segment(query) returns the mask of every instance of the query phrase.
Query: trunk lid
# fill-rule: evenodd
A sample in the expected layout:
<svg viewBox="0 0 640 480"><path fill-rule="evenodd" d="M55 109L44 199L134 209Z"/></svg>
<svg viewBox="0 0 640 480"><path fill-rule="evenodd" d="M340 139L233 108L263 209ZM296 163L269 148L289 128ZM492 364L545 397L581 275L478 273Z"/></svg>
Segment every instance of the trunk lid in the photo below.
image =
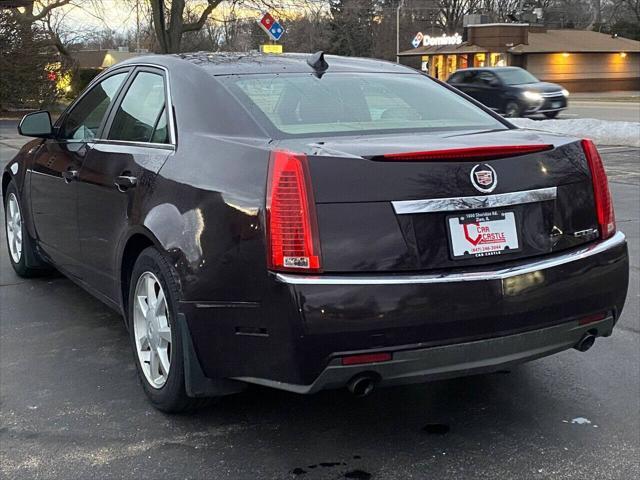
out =
<svg viewBox="0 0 640 480"><path fill-rule="evenodd" d="M551 134L515 129L489 132L442 133L438 135L412 134L371 136L335 137L310 143L301 139L280 141L278 148L306 154L315 198L324 272L415 272L499 263L548 254L579 245L598 237L590 172L580 142ZM383 159L388 154L511 145L534 145L549 144L550 150L504 158L488 159L408 161L404 159ZM507 232L506 237L516 235L505 243L511 246L509 253L474 253L474 245L484 228ZM486 172L495 177L496 184L485 188L477 182ZM528 192L514 199L513 192Z"/></svg>

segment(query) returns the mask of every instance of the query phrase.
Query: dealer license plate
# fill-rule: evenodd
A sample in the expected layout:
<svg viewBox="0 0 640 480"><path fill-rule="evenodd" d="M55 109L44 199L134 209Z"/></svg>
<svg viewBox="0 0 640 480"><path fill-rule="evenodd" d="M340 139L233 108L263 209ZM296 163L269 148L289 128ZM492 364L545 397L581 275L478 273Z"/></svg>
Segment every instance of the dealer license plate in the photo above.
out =
<svg viewBox="0 0 640 480"><path fill-rule="evenodd" d="M467 213L447 217L450 240L451 252L454 259L482 257L514 252L520 249L514 212L505 212L489 211L491 212Z"/></svg>

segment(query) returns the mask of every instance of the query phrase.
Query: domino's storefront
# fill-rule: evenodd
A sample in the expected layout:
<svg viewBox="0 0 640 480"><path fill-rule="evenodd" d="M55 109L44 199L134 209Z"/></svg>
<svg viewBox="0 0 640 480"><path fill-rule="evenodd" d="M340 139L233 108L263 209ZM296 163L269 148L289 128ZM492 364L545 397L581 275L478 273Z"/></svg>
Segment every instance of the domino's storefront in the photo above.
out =
<svg viewBox="0 0 640 480"><path fill-rule="evenodd" d="M452 73L461 68L515 66L525 68L541 80L560 84L571 91L640 90L640 42L633 40L592 31L570 29L549 30L538 25L515 24L483 24L467 26L462 34L444 35L416 35L413 44L415 48L399 53L398 57L401 63L423 71L436 78L446 81Z"/></svg>
<svg viewBox="0 0 640 480"><path fill-rule="evenodd" d="M506 65L506 59L504 54L499 52L491 52L480 46L463 42L463 37L459 34L436 36L425 35L418 33L414 39L414 46L418 43L415 49L419 51L419 59L414 50L400 53L401 62L422 70L431 76L444 81L454 72L458 69L471 67L500 66Z"/></svg>

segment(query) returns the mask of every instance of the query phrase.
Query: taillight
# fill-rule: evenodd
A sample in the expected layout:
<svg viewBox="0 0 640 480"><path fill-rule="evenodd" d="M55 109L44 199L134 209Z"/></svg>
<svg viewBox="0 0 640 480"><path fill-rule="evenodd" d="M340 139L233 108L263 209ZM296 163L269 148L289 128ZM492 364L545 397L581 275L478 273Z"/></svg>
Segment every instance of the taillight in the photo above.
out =
<svg viewBox="0 0 640 480"><path fill-rule="evenodd" d="M610 237L615 233L616 229L615 218L612 199L610 193L606 173L601 158L595 145L591 140L585 139L582 142L582 146L587 159L592 178L595 204L601 239L605 239Z"/></svg>
<svg viewBox="0 0 640 480"><path fill-rule="evenodd" d="M528 145L509 145L487 146L456 148L436 150L412 152L392 153L372 158L375 160L392 161L477 161L490 160L511 157L545 151L553 149L553 145L547 144L530 144Z"/></svg>
<svg viewBox="0 0 640 480"><path fill-rule="evenodd" d="M305 155L282 151L276 151L271 154L269 170L266 205L267 212L266 219L267 223L268 263L269 268L275 270L300 271L320 271L321 265L317 223L313 193Z"/></svg>

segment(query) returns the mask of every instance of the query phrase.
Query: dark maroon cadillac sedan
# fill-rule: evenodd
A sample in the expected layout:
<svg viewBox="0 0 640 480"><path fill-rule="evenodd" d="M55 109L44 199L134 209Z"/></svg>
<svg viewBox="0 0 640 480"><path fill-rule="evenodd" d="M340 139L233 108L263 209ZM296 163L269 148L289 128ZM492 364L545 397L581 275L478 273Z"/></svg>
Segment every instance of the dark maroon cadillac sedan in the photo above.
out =
<svg viewBox="0 0 640 480"><path fill-rule="evenodd" d="M297 54L276 56L198 53L174 56L148 56L121 63L101 74L52 126L48 112L28 114L19 125L20 134L34 137L6 167L2 179L9 257L18 275L30 276L54 267L125 317L142 386L156 408L171 412L192 408L202 398L235 393L251 382L303 394L344 386L361 396L377 387L488 372L571 348L586 351L597 337L609 337L622 309L629 281L626 237L616 229L611 196L600 156L591 141L520 129L463 94L410 68L375 60Z"/></svg>

